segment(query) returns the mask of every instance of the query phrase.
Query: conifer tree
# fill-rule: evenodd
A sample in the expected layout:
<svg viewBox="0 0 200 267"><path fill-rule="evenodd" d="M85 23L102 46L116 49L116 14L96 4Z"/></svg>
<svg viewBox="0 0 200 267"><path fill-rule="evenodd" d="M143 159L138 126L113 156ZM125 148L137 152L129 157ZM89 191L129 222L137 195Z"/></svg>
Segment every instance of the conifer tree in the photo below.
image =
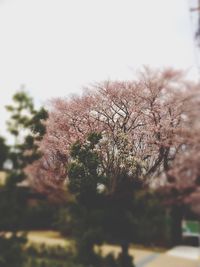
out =
<svg viewBox="0 0 200 267"><path fill-rule="evenodd" d="M43 121L47 119L48 115L46 110L43 108L36 110L34 106L33 99L29 96L27 92L23 91L18 91L13 97L13 104L6 106L7 111L10 113L10 118L7 123L8 127L8 131L14 139L13 143L10 147L9 159L11 164L11 170L8 176L8 185L16 184L22 181L26 178L24 171L25 167L30 164L34 161L38 159L40 156L36 142L42 139L42 137L45 133L45 127Z"/></svg>

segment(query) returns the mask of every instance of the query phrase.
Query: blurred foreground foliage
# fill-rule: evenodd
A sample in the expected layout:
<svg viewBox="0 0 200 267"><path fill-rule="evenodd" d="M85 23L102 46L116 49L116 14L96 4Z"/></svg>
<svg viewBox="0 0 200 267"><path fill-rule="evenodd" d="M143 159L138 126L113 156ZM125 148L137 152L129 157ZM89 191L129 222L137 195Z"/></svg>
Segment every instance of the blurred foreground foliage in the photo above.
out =
<svg viewBox="0 0 200 267"><path fill-rule="evenodd" d="M6 235L1 235L0 238L0 266L5 267L14 267L12 266L18 267L22 267L24 263L25 265L26 259L26 257L23 249L26 242L26 237L23 235L18 236L15 234L13 234L9 237L4 236Z"/></svg>

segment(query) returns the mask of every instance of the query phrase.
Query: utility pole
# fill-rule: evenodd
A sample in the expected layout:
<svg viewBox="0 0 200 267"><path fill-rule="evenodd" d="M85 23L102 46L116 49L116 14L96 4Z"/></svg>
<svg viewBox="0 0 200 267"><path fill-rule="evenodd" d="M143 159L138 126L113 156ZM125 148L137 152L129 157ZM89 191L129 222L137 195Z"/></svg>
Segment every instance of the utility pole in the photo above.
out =
<svg viewBox="0 0 200 267"><path fill-rule="evenodd" d="M190 17L191 21L191 25L193 29L194 24L193 23L195 20L195 30L192 29L193 34L194 44L194 59L197 69L197 74L199 82L200 82L200 0L195 0L197 4L196 3L196 7L190 7L189 10L191 15Z"/></svg>
<svg viewBox="0 0 200 267"><path fill-rule="evenodd" d="M197 44L200 48L200 0L198 0L198 6L193 8L190 8L190 12L198 12L198 22L197 29L195 33L195 38L197 42Z"/></svg>

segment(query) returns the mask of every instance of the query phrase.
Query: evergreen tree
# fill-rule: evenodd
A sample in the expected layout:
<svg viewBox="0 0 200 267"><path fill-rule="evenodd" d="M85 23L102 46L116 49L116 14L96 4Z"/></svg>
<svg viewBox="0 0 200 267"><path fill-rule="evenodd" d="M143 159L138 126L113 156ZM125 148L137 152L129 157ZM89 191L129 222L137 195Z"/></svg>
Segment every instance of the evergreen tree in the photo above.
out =
<svg viewBox="0 0 200 267"><path fill-rule="evenodd" d="M6 145L5 140L4 138L0 136L0 171L3 171L5 162L8 156L9 149L10 148Z"/></svg>
<svg viewBox="0 0 200 267"><path fill-rule="evenodd" d="M18 91L13 97L13 104L5 107L10 114L10 118L7 123L8 127L8 131L14 138L14 143L10 147L9 159L11 164L11 170L8 176L8 185L16 184L22 181L26 178L24 171L24 168L29 164L40 157L37 146L36 141L40 140L45 133L45 127L42 121L47 119L48 115L47 111L43 108L36 110L34 106L33 100L27 93L23 91Z"/></svg>
<svg viewBox="0 0 200 267"><path fill-rule="evenodd" d="M69 184L69 188L76 198L76 201L69 211L72 216L72 223L74 223L75 235L77 239L78 257L81 263L93 266L102 266L108 263L107 260L103 261L94 253L94 245L98 245L104 242L102 241L116 240L114 241L122 246L122 253L120 253L116 261L112 262L118 267L134 267L132 257L128 255L128 246L132 237L131 231L133 227L132 209L133 197L133 190L129 189L140 185L134 181L134 185L130 182L129 178L125 172L120 174L120 177L123 182L114 196L107 194L108 179L102 174L99 157L97 151L101 135L96 133L92 133L88 137L85 143L76 142L72 147L70 154L72 158L72 160L68 170Z"/></svg>
<svg viewBox="0 0 200 267"><path fill-rule="evenodd" d="M0 239L0 266L11 267L21 267L26 259L23 251L23 247L26 242L26 238L22 235L18 235L17 232L22 229L24 220L27 210L27 189L18 186L26 177L24 170L27 165L40 157L36 141L41 140L41 139L45 132L45 127L42 122L47 118L47 111L43 108L37 111L34 107L33 100L25 91L18 91L13 97L13 104L6 107L7 111L10 113L10 118L7 123L8 127L8 131L14 138L14 142L9 146L6 145L4 138L0 137L0 170L3 170L7 176L6 185L1 187L0 194L0 232L1 230ZM11 236L9 238L5 236L5 231L11 232Z"/></svg>
<svg viewBox="0 0 200 267"><path fill-rule="evenodd" d="M87 141L83 144L77 142L72 146L71 153L72 161L68 168L69 182L69 189L75 196L76 202L70 206L69 211L72 217L71 221L73 225L74 232L77 243L78 257L79 262L86 265L97 266L100 264L100 259L94 252L94 244L100 244L103 240L103 230L101 226L102 214L101 202L103 196L98 190L98 185L105 183L105 178L98 172L99 160L95 148L95 147L102 136L94 133L89 135Z"/></svg>

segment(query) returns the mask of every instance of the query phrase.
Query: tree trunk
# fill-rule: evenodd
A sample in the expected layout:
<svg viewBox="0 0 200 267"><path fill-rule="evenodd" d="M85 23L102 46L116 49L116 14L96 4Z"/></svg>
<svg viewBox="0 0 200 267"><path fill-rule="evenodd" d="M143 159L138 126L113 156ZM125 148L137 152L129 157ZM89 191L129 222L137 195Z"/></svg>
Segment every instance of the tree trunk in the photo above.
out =
<svg viewBox="0 0 200 267"><path fill-rule="evenodd" d="M121 245L122 253L122 255L127 256L128 255L128 251L129 245L127 242L123 242Z"/></svg>
<svg viewBox="0 0 200 267"><path fill-rule="evenodd" d="M121 254L120 254L118 259L119 265L121 267L134 267L133 260L133 259L129 254L128 249L129 251L129 243L125 241L121 243L121 250L122 248Z"/></svg>

